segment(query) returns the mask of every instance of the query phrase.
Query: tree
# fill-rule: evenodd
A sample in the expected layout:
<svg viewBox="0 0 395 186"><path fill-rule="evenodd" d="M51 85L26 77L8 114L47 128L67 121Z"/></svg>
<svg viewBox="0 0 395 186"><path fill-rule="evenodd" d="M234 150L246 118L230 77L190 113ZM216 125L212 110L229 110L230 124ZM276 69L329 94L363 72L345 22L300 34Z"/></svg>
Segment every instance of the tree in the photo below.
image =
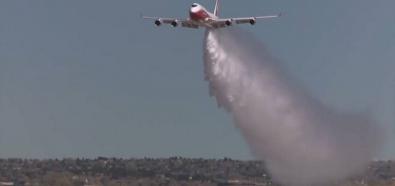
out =
<svg viewBox="0 0 395 186"><path fill-rule="evenodd" d="M48 172L43 178L42 182L43 186L73 186L72 175L69 173L68 172L64 173L52 172Z"/></svg>

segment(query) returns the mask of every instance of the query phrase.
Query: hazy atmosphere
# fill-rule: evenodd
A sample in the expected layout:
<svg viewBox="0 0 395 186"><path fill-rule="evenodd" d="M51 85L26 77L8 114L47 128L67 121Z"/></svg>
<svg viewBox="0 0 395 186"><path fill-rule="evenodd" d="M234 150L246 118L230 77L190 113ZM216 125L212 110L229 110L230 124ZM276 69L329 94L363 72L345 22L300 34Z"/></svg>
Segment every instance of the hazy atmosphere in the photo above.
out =
<svg viewBox="0 0 395 186"><path fill-rule="evenodd" d="M131 1L123 0L111 1L103 0L35 1L21 0L17 1L0 1L0 157L45 158L112 156L121 157L159 157L178 156L212 158L230 157L240 159L251 159L252 155L240 132L233 123L229 114L217 108L215 100L209 97L208 83L204 81L203 62L203 30L176 29L166 26L156 28L152 22L140 19L139 13L152 16L187 17L188 6L195 1L175 0L169 1L139 0ZM251 32L264 43L272 55L283 64L295 81L303 85L313 96L326 104L339 110L370 112L387 134L387 141L379 159L395 159L395 60L395 26L393 22L395 1L348 0L318 1L287 1L269 0L231 1L223 0L221 10L221 16L238 16L270 14L281 12L285 15L279 19L259 22L254 28L248 25L240 27ZM200 3L209 9L213 7L213 0L201 0Z"/></svg>

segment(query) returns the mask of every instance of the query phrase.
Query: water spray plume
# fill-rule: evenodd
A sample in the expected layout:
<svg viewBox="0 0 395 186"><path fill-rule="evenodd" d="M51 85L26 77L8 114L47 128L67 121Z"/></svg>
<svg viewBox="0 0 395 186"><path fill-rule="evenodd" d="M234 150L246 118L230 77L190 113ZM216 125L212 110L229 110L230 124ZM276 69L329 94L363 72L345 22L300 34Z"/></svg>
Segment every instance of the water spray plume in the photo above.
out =
<svg viewBox="0 0 395 186"><path fill-rule="evenodd" d="M297 185L318 184L342 179L360 172L366 168L368 164L375 156L379 145L377 126L367 114L342 113L330 108L311 96L300 86L287 76L280 63L271 57L262 44L250 34L239 29L238 28L209 30L205 34L204 51L205 75L210 87L210 94L216 98L218 105L230 112L236 124L249 144L254 155L258 158L266 162L267 167L275 181L287 185Z"/></svg>

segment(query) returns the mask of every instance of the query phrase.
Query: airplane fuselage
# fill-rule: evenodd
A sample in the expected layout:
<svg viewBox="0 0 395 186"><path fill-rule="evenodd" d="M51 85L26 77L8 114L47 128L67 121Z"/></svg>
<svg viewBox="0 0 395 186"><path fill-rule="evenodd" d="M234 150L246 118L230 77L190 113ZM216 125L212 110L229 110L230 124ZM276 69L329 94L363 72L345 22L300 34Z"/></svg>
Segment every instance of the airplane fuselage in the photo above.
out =
<svg viewBox="0 0 395 186"><path fill-rule="evenodd" d="M196 21L200 22L203 21L207 21L209 19L213 19L217 18L214 14L208 11L207 10L206 8L198 4L194 3L190 9L190 19Z"/></svg>
<svg viewBox="0 0 395 186"><path fill-rule="evenodd" d="M216 16L201 5L196 3L193 3L189 11L190 20L194 21L197 24L204 27L211 27L210 23L215 20L219 18Z"/></svg>

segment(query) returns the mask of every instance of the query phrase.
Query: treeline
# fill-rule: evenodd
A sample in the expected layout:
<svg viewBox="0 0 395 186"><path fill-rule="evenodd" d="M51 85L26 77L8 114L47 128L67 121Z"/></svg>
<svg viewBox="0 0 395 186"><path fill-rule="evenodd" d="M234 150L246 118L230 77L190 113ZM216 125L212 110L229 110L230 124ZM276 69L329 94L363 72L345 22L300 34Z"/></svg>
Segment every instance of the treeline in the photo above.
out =
<svg viewBox="0 0 395 186"><path fill-rule="evenodd" d="M62 185L66 186L70 185L74 185L78 186L83 185L231 185L232 183L254 185L276 185L270 181L271 179L265 168L265 164L260 161L242 161L226 158L218 160L198 159L192 159L176 157L165 159L153 159L149 158L139 159L124 159L99 157L95 159L29 160L17 159L0 159L0 183L19 185ZM382 185L395 186L395 163L390 161L379 161L371 164L368 171L365 174L336 185Z"/></svg>

